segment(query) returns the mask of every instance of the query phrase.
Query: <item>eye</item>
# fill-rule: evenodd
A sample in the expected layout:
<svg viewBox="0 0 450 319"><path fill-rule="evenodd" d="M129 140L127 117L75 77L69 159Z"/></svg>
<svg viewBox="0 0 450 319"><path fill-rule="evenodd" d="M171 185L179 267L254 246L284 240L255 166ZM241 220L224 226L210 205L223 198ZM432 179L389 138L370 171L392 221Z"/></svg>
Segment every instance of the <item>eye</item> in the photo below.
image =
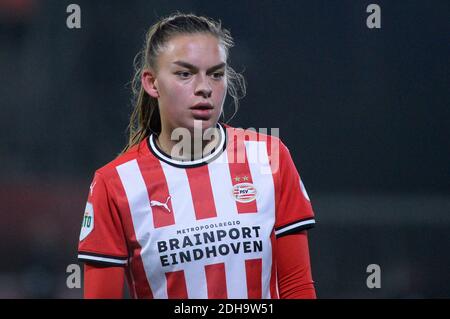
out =
<svg viewBox="0 0 450 319"><path fill-rule="evenodd" d="M186 71L178 71L180 72L176 72L175 74L182 79L188 79L192 74L190 72Z"/></svg>
<svg viewBox="0 0 450 319"><path fill-rule="evenodd" d="M218 72L214 72L212 75L213 79L217 79L218 80L222 78L223 78L224 74L224 72L222 71Z"/></svg>

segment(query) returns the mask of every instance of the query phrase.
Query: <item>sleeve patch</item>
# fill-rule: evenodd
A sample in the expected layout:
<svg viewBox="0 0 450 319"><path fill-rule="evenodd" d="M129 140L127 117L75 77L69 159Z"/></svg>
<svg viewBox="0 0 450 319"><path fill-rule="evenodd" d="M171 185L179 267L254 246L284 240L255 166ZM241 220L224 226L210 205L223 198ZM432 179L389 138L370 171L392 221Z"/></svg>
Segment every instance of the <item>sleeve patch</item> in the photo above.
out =
<svg viewBox="0 0 450 319"><path fill-rule="evenodd" d="M80 236L79 240L81 241L87 237L92 231L94 228L94 213L93 206L91 203L87 202L84 215L82 220L82 224Z"/></svg>
<svg viewBox="0 0 450 319"><path fill-rule="evenodd" d="M300 178L300 184L301 190L302 192L304 197L309 201L310 201L310 199L307 192L302 180Z"/></svg>

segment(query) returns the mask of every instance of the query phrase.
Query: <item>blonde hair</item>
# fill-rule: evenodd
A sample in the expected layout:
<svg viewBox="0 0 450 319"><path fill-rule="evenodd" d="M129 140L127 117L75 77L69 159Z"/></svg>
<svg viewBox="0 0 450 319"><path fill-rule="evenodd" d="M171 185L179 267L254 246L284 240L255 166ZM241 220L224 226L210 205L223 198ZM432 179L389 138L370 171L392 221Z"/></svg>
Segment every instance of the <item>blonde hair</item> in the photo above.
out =
<svg viewBox="0 0 450 319"><path fill-rule="evenodd" d="M132 87L134 109L130 117L130 122L127 129L129 137L128 142L121 154L138 144L152 133L157 134L161 133L161 123L157 99L149 95L143 88L141 84L141 77L143 70L148 69L157 70L157 57L163 50L167 42L173 37L177 35L203 33L207 33L216 37L224 47L228 61L229 50L234 44L230 32L222 27L220 22L215 21L210 18L191 14L177 13L161 19L150 27L147 33L143 49L136 56L134 62L135 73L131 83ZM232 98L235 106L233 115L227 121L231 120L237 112L239 104L239 99L245 96L246 90L244 77L226 65L227 92Z"/></svg>

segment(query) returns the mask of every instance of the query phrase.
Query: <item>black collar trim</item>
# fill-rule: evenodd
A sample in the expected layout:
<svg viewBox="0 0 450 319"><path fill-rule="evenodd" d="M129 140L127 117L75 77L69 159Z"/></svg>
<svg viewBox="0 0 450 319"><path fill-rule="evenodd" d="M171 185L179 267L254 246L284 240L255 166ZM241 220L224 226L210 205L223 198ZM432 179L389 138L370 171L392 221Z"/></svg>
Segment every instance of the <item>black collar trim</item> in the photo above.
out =
<svg viewBox="0 0 450 319"><path fill-rule="evenodd" d="M162 161L172 166L183 168L192 168L201 166L206 165L210 163L219 157L226 149L228 142L227 133L225 128L219 123L217 125L220 129L220 142L214 151L214 152L200 159L190 161L189 159L184 161L171 158L171 156L162 151L155 141L155 137L152 133L147 140L147 145L149 149L153 155Z"/></svg>

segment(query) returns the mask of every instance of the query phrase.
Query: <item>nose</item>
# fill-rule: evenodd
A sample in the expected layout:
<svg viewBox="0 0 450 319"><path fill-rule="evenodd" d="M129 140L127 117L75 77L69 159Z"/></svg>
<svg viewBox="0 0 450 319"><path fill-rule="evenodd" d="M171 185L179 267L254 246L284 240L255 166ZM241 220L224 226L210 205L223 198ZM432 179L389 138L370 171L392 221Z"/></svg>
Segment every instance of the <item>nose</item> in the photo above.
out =
<svg viewBox="0 0 450 319"><path fill-rule="evenodd" d="M195 90L195 95L200 95L204 97L204 98L208 98L211 97L212 91L211 85L210 85L208 77L204 75L199 75L197 83Z"/></svg>

